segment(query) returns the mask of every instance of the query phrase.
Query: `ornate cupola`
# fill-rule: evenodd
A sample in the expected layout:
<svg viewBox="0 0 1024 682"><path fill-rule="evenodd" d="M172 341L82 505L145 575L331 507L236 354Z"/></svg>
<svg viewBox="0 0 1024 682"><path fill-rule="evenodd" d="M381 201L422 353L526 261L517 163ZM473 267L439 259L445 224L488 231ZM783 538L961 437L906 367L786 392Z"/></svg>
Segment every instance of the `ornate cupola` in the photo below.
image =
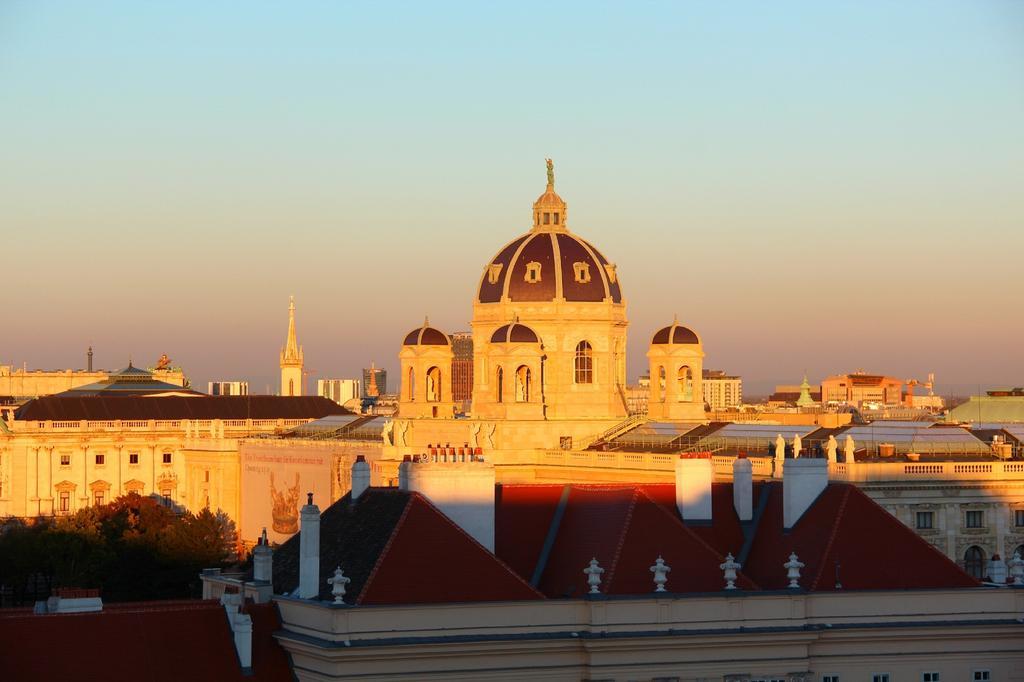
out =
<svg viewBox="0 0 1024 682"><path fill-rule="evenodd" d="M533 231L566 231L566 202L555 192L553 163L552 159L546 159L547 169L547 184L545 192L534 202L533 209L534 220L533 225Z"/></svg>
<svg viewBox="0 0 1024 682"><path fill-rule="evenodd" d="M452 397L452 380L451 371L454 358L449 335L431 325L426 318L422 326L412 330L405 337L399 356L401 367L401 390L399 400L399 416L405 418L436 418L451 419L454 415L454 403Z"/></svg>
<svg viewBox="0 0 1024 682"><path fill-rule="evenodd" d="M648 412L651 418L661 420L700 421L705 418L702 380L704 353L699 335L691 329L680 324L677 318L672 324L658 330L652 337L648 353L650 373L650 394L648 404Z"/></svg>

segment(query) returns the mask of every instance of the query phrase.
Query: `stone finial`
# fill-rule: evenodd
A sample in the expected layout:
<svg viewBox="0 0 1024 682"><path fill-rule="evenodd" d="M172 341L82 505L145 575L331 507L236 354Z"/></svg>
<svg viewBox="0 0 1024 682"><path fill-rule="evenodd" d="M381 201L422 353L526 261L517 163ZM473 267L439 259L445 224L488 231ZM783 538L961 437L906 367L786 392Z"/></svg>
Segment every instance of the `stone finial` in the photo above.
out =
<svg viewBox="0 0 1024 682"><path fill-rule="evenodd" d="M844 445L845 463L850 464L855 461L855 442L851 435L847 434Z"/></svg>
<svg viewBox="0 0 1024 682"><path fill-rule="evenodd" d="M787 577L789 580L788 588L795 589L799 589L800 569L804 567L804 563L799 561L794 551L789 556L789 561L783 565L787 570Z"/></svg>
<svg viewBox="0 0 1024 682"><path fill-rule="evenodd" d="M313 493L308 491L307 496L307 503L308 507L313 505Z"/></svg>
<svg viewBox="0 0 1024 682"><path fill-rule="evenodd" d="M1024 560L1021 556L1019 551L1016 551L1011 559L1007 562L1011 584L1018 586L1024 586Z"/></svg>
<svg viewBox="0 0 1024 682"><path fill-rule="evenodd" d="M651 566L649 570L654 574L653 580L656 586L655 592L667 592L665 585L667 581L667 575L672 569L664 562L663 557L659 555L656 560L655 564Z"/></svg>
<svg viewBox="0 0 1024 682"><path fill-rule="evenodd" d="M994 554L988 563L987 570L988 579L992 582L998 584L1006 584L1008 572L1006 563L1000 558L999 554Z"/></svg>
<svg viewBox="0 0 1024 682"><path fill-rule="evenodd" d="M794 459L799 458L800 454L802 450L802 440L799 435L800 434L795 434L793 440L793 455Z"/></svg>
<svg viewBox="0 0 1024 682"><path fill-rule="evenodd" d="M737 578L737 571L741 568L741 564L735 561L732 554L728 553L725 561L720 566L724 573L724 578L726 582L725 590L732 590L736 589L735 582Z"/></svg>
<svg viewBox="0 0 1024 682"><path fill-rule="evenodd" d="M588 567L583 570L583 573L587 575L587 580L590 594L599 594L600 592L601 575L606 571L599 566L596 558L592 558Z"/></svg>
<svg viewBox="0 0 1024 682"><path fill-rule="evenodd" d="M332 585L332 593L335 604L343 604L346 591L346 585L351 582L351 578L345 577L342 570L339 565L334 572L333 577L327 579L327 583Z"/></svg>

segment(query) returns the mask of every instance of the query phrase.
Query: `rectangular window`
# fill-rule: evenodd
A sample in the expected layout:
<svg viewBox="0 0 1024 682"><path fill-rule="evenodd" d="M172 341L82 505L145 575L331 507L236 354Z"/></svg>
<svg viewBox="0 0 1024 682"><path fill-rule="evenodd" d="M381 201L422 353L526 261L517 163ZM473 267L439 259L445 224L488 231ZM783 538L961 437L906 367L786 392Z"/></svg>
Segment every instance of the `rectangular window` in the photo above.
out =
<svg viewBox="0 0 1024 682"><path fill-rule="evenodd" d="M1015 524L1016 527L1024 527L1024 510L1015 510L1014 514ZM984 670L980 672L985 672Z"/></svg>
<svg viewBox="0 0 1024 682"><path fill-rule="evenodd" d="M544 225L550 224L550 213L544 213L543 216L543 224L546 224Z"/></svg>
<svg viewBox="0 0 1024 682"><path fill-rule="evenodd" d="M929 511L927 512L916 512L916 529L932 529L933 527L934 513Z"/></svg>
<svg viewBox="0 0 1024 682"><path fill-rule="evenodd" d="M98 465L104 465L105 461L105 455L103 454L96 454L95 457L95 464Z"/></svg>
<svg viewBox="0 0 1024 682"><path fill-rule="evenodd" d="M209 482L210 480L210 473L209 469L204 471L205 482Z"/></svg>
<svg viewBox="0 0 1024 682"><path fill-rule="evenodd" d="M164 453L163 454L163 464L171 464L172 462L172 453L166 452Z"/></svg>
<svg viewBox="0 0 1024 682"><path fill-rule="evenodd" d="M98 490L94 492L94 504L99 506L104 504L104 491Z"/></svg>
<svg viewBox="0 0 1024 682"><path fill-rule="evenodd" d="M840 676L837 674L826 674L822 676L821 682L840 682Z"/></svg>
<svg viewBox="0 0 1024 682"><path fill-rule="evenodd" d="M973 510L975 511L967 511L965 514L965 526L968 528L984 528L984 511Z"/></svg>
<svg viewBox="0 0 1024 682"><path fill-rule="evenodd" d="M872 675L872 682L890 682L890 673L876 673Z"/></svg>
<svg viewBox="0 0 1024 682"><path fill-rule="evenodd" d="M990 670L977 670L973 671L973 682L991 682L991 677Z"/></svg>
<svg viewBox="0 0 1024 682"><path fill-rule="evenodd" d="M164 490L161 492L164 504L169 507L171 506L171 490Z"/></svg>
<svg viewBox="0 0 1024 682"><path fill-rule="evenodd" d="M63 513L68 513L70 510L70 491L61 491L59 494L59 511Z"/></svg>
<svg viewBox="0 0 1024 682"><path fill-rule="evenodd" d="M60 454L60 466L70 466L71 462L71 458L70 454Z"/></svg>
<svg viewBox="0 0 1024 682"><path fill-rule="evenodd" d="M137 465L139 462L139 454L137 453L129 453L129 464Z"/></svg>
<svg viewBox="0 0 1024 682"><path fill-rule="evenodd" d="M922 675L922 682L940 682L940 676L939 672L923 672Z"/></svg>

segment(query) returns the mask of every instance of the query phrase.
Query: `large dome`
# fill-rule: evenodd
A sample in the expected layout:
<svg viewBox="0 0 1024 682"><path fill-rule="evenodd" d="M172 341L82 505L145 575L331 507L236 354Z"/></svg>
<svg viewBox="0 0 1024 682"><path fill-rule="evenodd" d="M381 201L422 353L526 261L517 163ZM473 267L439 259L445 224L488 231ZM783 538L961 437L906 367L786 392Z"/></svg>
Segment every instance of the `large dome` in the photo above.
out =
<svg viewBox="0 0 1024 682"><path fill-rule="evenodd" d="M563 299L570 302L601 302L609 299L615 303L622 303L622 296L615 267L593 246L581 238L569 232L566 226L566 204L554 190L553 171L549 163L548 186L533 206L534 227L531 231L503 247L486 267L480 282L477 299L478 303L497 303L503 300L514 302L549 302Z"/></svg>

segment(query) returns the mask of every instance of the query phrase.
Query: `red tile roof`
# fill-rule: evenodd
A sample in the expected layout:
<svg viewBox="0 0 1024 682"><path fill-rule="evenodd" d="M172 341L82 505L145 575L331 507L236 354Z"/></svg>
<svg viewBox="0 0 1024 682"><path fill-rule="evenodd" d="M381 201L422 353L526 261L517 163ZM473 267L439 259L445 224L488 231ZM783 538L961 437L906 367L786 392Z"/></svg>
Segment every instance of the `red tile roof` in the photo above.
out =
<svg viewBox="0 0 1024 682"><path fill-rule="evenodd" d="M104 611L92 613L35 615L23 610L0 612L0 677L9 682L25 680L119 680L142 679L154 682L188 680L284 681L293 679L286 653L271 636L281 625L273 605L248 605L246 611L252 616L254 628L252 675L244 675L238 660L225 610L215 601L195 602L158 602L104 606Z"/></svg>
<svg viewBox="0 0 1024 682"><path fill-rule="evenodd" d="M127 396L41 397L28 402L16 410L15 419L25 421L131 420L226 419L299 419L320 418L330 415L352 414L348 410L326 398L318 396L212 396L199 395L190 397L174 396Z"/></svg>

